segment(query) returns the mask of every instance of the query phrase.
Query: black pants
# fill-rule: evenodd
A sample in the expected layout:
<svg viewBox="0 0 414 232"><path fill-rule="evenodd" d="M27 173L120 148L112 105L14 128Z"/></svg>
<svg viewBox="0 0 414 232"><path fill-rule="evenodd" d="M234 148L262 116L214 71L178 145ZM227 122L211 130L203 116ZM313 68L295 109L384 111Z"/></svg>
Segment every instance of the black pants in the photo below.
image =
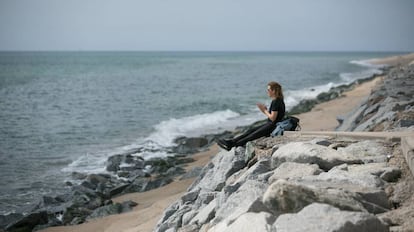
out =
<svg viewBox="0 0 414 232"><path fill-rule="evenodd" d="M265 124L255 127L249 130L243 134L233 139L235 146L244 146L247 142L266 136L270 136L271 132L275 129L276 125L274 123L270 122L266 122Z"/></svg>

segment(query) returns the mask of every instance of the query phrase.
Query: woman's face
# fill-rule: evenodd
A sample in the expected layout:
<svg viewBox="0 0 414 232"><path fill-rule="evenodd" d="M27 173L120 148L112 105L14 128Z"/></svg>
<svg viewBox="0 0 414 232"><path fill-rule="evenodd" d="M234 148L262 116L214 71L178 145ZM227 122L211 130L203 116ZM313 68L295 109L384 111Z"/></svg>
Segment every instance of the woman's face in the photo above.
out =
<svg viewBox="0 0 414 232"><path fill-rule="evenodd" d="M267 86L267 91L268 95L270 98L274 98L276 96L275 91L276 90L272 90L270 86Z"/></svg>

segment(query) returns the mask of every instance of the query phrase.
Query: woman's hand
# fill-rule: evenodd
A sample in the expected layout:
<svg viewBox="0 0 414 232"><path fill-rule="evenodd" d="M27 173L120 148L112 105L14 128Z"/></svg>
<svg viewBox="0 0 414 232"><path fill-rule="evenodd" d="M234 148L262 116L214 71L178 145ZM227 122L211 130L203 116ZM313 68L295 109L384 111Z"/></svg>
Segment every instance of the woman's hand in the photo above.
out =
<svg viewBox="0 0 414 232"><path fill-rule="evenodd" d="M264 104L258 103L257 102L257 106L260 110L262 112L272 121L275 121L277 117L278 112L276 111L271 111L271 112L270 114L267 110L267 108Z"/></svg>
<svg viewBox="0 0 414 232"><path fill-rule="evenodd" d="M257 106L261 112L263 112L267 111L267 107L263 104L261 103L257 103Z"/></svg>

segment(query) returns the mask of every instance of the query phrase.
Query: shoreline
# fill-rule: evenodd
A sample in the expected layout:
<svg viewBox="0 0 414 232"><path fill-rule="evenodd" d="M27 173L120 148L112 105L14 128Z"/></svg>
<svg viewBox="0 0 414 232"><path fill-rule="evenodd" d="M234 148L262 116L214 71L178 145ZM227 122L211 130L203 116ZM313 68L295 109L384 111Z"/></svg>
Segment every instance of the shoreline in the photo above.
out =
<svg viewBox="0 0 414 232"><path fill-rule="evenodd" d="M102 218L95 219L79 225L71 226L50 227L41 231L139 231L152 231L161 216L165 208L178 199L184 193L191 184L194 178L181 181L175 181L165 186L145 192L128 194L113 198L113 202L121 202L127 200L137 201L138 205L130 212L109 216ZM384 77L380 76L369 81L359 84L353 89L349 91L343 92L341 97L325 102L318 104L309 112L295 115L301 119L300 123L303 131L313 130L322 131L332 130L339 125L337 117L350 112L356 107L370 94L373 89ZM188 163L186 169L187 171L195 167L204 167L214 155L218 153L219 148L214 144L209 147L207 151L195 154L190 156L195 162ZM392 60L394 64L402 61ZM414 53L407 56L414 57ZM412 61L408 59L407 64ZM392 59L397 59L400 57L395 57ZM389 61L389 58L383 59Z"/></svg>
<svg viewBox="0 0 414 232"><path fill-rule="evenodd" d="M177 180L167 185L151 190L145 192L125 194L114 198L112 200L119 203L130 200L137 202L138 204L132 211L120 214L106 216L106 217L94 219L78 225L51 227L39 231L50 232L74 232L83 231L87 232L92 231L137 231L141 232L148 231L152 231L160 218L165 208L172 203L179 199L196 178L193 178L182 180ZM197 153L191 156L194 160L193 162L189 163L185 169L188 171L191 169L198 167L203 167L218 153L219 149L218 145L213 144L205 151Z"/></svg>

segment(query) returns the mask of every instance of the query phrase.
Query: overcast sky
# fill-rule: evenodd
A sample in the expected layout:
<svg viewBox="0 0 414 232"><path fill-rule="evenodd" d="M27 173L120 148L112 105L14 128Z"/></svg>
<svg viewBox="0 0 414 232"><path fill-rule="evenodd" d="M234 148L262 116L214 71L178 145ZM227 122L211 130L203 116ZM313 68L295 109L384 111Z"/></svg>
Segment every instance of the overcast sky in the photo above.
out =
<svg viewBox="0 0 414 232"><path fill-rule="evenodd" d="M209 50L304 51L414 51L414 0L238 0L73 0L0 0L0 50L204 50Z"/></svg>

